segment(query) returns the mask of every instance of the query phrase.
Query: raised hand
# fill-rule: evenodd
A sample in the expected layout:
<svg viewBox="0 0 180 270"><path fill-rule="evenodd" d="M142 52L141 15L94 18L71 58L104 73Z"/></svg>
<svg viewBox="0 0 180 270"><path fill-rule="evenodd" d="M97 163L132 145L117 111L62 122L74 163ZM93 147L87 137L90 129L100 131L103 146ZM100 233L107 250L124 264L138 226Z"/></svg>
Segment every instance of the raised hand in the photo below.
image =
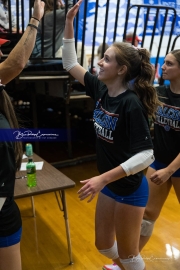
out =
<svg viewBox="0 0 180 270"><path fill-rule="evenodd" d="M68 12L66 16L66 20L69 20L67 19L72 20L73 20L77 13L81 4L83 1L84 0L79 0Z"/></svg>
<svg viewBox="0 0 180 270"><path fill-rule="evenodd" d="M43 1L39 0L35 0L34 3L33 15L32 16L36 18L40 21L43 16L44 12L44 7L45 3Z"/></svg>

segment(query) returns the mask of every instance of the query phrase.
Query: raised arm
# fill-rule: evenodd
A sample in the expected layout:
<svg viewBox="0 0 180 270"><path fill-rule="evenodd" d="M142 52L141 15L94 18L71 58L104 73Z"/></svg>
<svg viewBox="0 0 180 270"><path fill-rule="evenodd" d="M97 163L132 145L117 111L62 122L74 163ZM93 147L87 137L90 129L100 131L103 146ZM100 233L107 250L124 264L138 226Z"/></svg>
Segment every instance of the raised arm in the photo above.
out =
<svg viewBox="0 0 180 270"><path fill-rule="evenodd" d="M0 65L0 76L1 82L2 84L6 84L9 82L19 74L25 66L30 56L34 46L36 37L37 31L36 27L38 26L39 22L38 22L42 17L44 13L44 2L40 0L35 0L34 4L34 8L32 17L30 20L30 24L35 25L33 26L27 26L26 30L21 38L17 44L13 49L5 61L3 61Z"/></svg>
<svg viewBox="0 0 180 270"><path fill-rule="evenodd" d="M83 0L79 0L68 12L66 16L66 21L65 26L63 43L62 54L63 65L66 70L75 78L82 84L84 85L84 76L87 71L86 69L79 65L77 61L77 57L75 49L74 32L73 22L76 15L79 9L79 7Z"/></svg>

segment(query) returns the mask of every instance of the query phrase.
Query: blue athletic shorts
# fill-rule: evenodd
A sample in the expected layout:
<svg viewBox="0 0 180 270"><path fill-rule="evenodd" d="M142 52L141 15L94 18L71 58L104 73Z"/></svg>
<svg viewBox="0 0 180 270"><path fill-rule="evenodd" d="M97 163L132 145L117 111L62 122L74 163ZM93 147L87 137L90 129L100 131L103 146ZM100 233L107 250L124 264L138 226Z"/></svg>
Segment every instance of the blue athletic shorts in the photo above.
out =
<svg viewBox="0 0 180 270"><path fill-rule="evenodd" d="M107 196L111 197L112 198L116 201L122 203L135 206L145 207L147 203L148 199L149 191L148 183L146 178L147 177L143 176L142 182L139 188L133 193L127 196L122 196L118 195L113 192L106 186L100 191Z"/></svg>
<svg viewBox="0 0 180 270"><path fill-rule="evenodd" d="M22 233L22 226L17 232L9 236L5 237L0 237L0 248L7 247L14 245L20 242Z"/></svg>
<svg viewBox="0 0 180 270"><path fill-rule="evenodd" d="M152 168L156 170L159 170L167 167L168 166L160 162L155 160L150 166ZM179 169L173 174L171 175L174 177L180 177L180 169Z"/></svg>

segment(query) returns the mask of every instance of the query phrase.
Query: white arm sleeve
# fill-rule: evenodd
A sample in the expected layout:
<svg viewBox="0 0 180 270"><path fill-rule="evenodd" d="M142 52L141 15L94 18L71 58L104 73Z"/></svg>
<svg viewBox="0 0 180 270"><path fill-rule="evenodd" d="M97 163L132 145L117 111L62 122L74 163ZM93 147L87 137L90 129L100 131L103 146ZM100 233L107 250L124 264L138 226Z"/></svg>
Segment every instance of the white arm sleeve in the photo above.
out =
<svg viewBox="0 0 180 270"><path fill-rule="evenodd" d="M120 165L126 173L128 177L131 173L132 175L141 171L148 167L155 159L153 154L153 150L151 149L147 149L149 150L145 150L136 154L130 158L125 162L121 164Z"/></svg>
<svg viewBox="0 0 180 270"><path fill-rule="evenodd" d="M63 68L67 70L67 71L71 70L74 66L79 65L78 60L77 62L77 57L75 47L75 39L65 39L63 38L62 54Z"/></svg>

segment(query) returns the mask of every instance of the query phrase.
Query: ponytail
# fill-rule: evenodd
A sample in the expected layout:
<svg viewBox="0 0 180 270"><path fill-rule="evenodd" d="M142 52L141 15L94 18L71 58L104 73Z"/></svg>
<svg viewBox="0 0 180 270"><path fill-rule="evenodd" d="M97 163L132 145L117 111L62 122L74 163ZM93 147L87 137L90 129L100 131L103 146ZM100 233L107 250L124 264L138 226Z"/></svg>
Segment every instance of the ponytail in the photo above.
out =
<svg viewBox="0 0 180 270"><path fill-rule="evenodd" d="M115 54L116 60L119 66L125 65L127 68L127 70L123 80L124 85L132 85L132 90L134 90L138 96L144 106L149 117L154 117L157 107L162 104L158 99L157 95L156 90L153 86L152 83L154 79L155 71L153 67L150 62L150 53L146 49L142 48L138 48L126 42L114 42L112 46L115 48Z"/></svg>
<svg viewBox="0 0 180 270"><path fill-rule="evenodd" d="M138 49L139 54L141 59L141 65L140 70L137 76L134 81L134 91L136 92L144 106L147 112L150 117L154 117L154 114L157 108L157 106L161 104L158 98L156 90L153 86L152 83L154 79L155 71L149 60L149 52L145 49Z"/></svg>

